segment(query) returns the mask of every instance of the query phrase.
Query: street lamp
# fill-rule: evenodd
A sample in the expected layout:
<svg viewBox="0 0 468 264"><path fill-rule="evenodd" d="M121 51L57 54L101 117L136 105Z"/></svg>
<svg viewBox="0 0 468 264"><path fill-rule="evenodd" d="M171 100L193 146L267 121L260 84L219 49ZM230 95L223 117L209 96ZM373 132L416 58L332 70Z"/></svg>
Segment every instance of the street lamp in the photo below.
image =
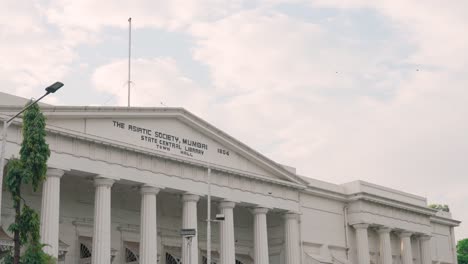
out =
<svg viewBox="0 0 468 264"><path fill-rule="evenodd" d="M0 159L0 207L1 205L1 193L3 181L4 172L5 152L7 135L7 131L9 126L16 117L17 117L32 106L33 105L37 103L49 94L54 93L60 89L64 84L60 82L55 82L55 83L45 88L46 93L43 95L38 99L32 102L23 108L22 110L12 117L8 119L5 119L3 123L2 134L2 141ZM1 225L1 216L0 218L0 227ZM0 210L0 215L1 213L1 208Z"/></svg>

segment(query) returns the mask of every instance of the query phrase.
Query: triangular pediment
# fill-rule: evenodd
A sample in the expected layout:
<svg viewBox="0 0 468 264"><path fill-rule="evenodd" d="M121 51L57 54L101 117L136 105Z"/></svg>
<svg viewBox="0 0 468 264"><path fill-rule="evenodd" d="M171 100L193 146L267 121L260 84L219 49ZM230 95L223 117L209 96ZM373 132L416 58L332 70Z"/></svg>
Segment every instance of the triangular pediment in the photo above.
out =
<svg viewBox="0 0 468 264"><path fill-rule="evenodd" d="M306 184L302 179L284 167L274 162L220 130L185 110L181 108L152 108L76 107L53 107L43 106L43 111L48 117L47 123L49 127L69 130L86 136L103 138L126 147L133 146L154 153L195 163L208 164L216 167L272 179L279 180L301 185Z"/></svg>

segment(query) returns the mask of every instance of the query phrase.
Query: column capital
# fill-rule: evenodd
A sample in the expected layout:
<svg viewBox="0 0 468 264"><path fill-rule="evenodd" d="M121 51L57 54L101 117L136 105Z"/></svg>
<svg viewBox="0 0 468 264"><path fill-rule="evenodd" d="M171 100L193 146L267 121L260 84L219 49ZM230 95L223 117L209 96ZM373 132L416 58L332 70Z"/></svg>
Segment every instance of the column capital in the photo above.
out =
<svg viewBox="0 0 468 264"><path fill-rule="evenodd" d="M219 208L221 209L228 208L233 209L235 206L235 202L224 200L219 203Z"/></svg>
<svg viewBox="0 0 468 264"><path fill-rule="evenodd" d="M97 187L101 186L112 187L115 181L112 179L101 177L96 177L94 180L94 186Z"/></svg>
<svg viewBox="0 0 468 264"><path fill-rule="evenodd" d="M52 168L48 168L46 173L46 177L55 177L60 178L64 175L65 171L64 170Z"/></svg>
<svg viewBox="0 0 468 264"><path fill-rule="evenodd" d="M198 195L187 193L186 193L182 195L182 201L185 202L191 201L196 202L198 202L200 198L200 196Z"/></svg>
<svg viewBox="0 0 468 264"><path fill-rule="evenodd" d="M155 195L159 193L160 190L161 189L153 186L148 185L144 185L140 187L140 193L143 194L155 194Z"/></svg>
<svg viewBox="0 0 468 264"><path fill-rule="evenodd" d="M370 224L361 223L352 225L354 227L352 228L359 229L368 229L369 225Z"/></svg>
<svg viewBox="0 0 468 264"><path fill-rule="evenodd" d="M414 234L413 233L408 231L404 231L399 233L399 237L402 238L410 237Z"/></svg>
<svg viewBox="0 0 468 264"><path fill-rule="evenodd" d="M268 214L266 213L270 210L268 208L262 207L256 207L251 209L252 214L256 215L259 214Z"/></svg>
<svg viewBox="0 0 468 264"><path fill-rule="evenodd" d="M283 214L283 218L287 220L288 219L300 220L299 219L299 214L294 212L287 212Z"/></svg>
<svg viewBox="0 0 468 264"><path fill-rule="evenodd" d="M423 234L425 235L420 235L419 238L421 241L427 241L431 240L432 236L430 235Z"/></svg>
<svg viewBox="0 0 468 264"><path fill-rule="evenodd" d="M376 231L380 234L389 233L393 230L389 227L380 227L376 229L378 230Z"/></svg>

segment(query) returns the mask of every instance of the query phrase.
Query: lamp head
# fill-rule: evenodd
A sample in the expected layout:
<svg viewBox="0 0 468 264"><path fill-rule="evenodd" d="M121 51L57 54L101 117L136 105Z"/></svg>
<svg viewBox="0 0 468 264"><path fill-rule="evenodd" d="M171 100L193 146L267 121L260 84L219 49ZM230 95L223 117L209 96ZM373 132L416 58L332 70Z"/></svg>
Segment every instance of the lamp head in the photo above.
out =
<svg viewBox="0 0 468 264"><path fill-rule="evenodd" d="M63 86L64 86L64 84L60 82L55 82L55 83L49 86L45 89L47 92L48 93L54 93L58 90Z"/></svg>

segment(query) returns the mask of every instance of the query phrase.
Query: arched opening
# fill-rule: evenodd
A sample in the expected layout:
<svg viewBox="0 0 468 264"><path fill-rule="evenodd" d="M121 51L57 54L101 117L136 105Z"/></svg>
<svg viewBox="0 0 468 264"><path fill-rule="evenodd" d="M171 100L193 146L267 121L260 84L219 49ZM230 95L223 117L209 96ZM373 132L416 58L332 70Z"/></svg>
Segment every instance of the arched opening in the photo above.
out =
<svg viewBox="0 0 468 264"><path fill-rule="evenodd" d="M166 264L180 264L182 263L180 259L175 257L169 253L166 253Z"/></svg>

